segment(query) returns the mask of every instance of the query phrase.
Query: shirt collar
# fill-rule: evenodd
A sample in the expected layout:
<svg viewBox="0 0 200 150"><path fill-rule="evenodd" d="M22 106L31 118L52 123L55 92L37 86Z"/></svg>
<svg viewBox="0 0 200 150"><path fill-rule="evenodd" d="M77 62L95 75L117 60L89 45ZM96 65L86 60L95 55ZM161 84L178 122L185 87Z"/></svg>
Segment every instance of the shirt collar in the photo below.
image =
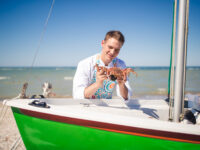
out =
<svg viewBox="0 0 200 150"><path fill-rule="evenodd" d="M116 59L118 58L114 58L108 65L107 67L114 67L114 63L116 63ZM105 66L104 62L102 61L100 55L102 54L99 54L99 65L101 66Z"/></svg>

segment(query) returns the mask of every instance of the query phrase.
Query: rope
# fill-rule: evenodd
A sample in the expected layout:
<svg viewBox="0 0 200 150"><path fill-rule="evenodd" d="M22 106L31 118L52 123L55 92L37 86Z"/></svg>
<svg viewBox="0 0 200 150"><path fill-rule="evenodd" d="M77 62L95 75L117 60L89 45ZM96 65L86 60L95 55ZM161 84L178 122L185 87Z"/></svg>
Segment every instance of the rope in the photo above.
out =
<svg viewBox="0 0 200 150"><path fill-rule="evenodd" d="M173 14L173 21L172 32L171 47L171 51L170 64L169 73L168 86L168 90L169 106L169 120L172 120L173 117L171 116L173 115L172 112L173 107L174 95L174 68L175 64L174 66L175 56L175 44L176 28L176 23L177 7L177 0L174 1Z"/></svg>
<svg viewBox="0 0 200 150"><path fill-rule="evenodd" d="M4 100L3 103L3 104L0 115L0 124L4 122L3 121L6 115L8 108L9 108L6 104L8 100ZM19 136L13 143L10 149L11 150L16 150L19 145L21 142L21 137L19 134ZM15 99L14 97L13 99Z"/></svg>
<svg viewBox="0 0 200 150"><path fill-rule="evenodd" d="M16 149L19 145L21 142L21 136L19 136L13 143L10 149L11 150L16 150Z"/></svg>
<svg viewBox="0 0 200 150"><path fill-rule="evenodd" d="M0 115L0 124L4 122L3 121L7 112L8 108L6 105L7 101L8 100L4 100L1 110Z"/></svg>
<svg viewBox="0 0 200 150"><path fill-rule="evenodd" d="M6 106L7 100L4 100L3 103L3 105L1 109L0 118L0 124L4 122L3 121L6 115L8 108L7 104ZM20 134L19 136L13 143L10 150L15 150L17 148L21 141L20 142L21 137Z"/></svg>

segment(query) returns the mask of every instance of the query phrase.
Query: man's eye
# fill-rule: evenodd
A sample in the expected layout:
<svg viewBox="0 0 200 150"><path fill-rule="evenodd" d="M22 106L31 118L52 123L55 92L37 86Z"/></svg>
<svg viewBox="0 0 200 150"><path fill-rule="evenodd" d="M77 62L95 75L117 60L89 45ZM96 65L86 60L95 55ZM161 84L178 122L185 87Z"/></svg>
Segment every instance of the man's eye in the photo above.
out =
<svg viewBox="0 0 200 150"><path fill-rule="evenodd" d="M113 47L109 46L108 45L109 49L113 49L111 48Z"/></svg>
<svg viewBox="0 0 200 150"><path fill-rule="evenodd" d="M120 49L115 49L115 52L119 52Z"/></svg>

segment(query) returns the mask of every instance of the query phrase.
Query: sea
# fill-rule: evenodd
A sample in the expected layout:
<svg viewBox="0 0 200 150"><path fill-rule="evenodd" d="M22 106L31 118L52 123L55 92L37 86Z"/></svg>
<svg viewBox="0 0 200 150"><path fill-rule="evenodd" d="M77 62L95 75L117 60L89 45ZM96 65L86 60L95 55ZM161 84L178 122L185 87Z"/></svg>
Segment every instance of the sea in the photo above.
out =
<svg viewBox="0 0 200 150"><path fill-rule="evenodd" d="M76 67L31 67L33 68L27 67L0 67L0 100L11 98L18 96L22 89L23 84L26 82L28 83L27 95L30 96L37 94L42 94L42 85L44 82L48 82L52 84L52 91L57 95L65 97L72 97L73 78L76 71ZM145 98L154 97L159 97L163 98L168 96L168 85L169 67L132 67L138 74L137 78L135 75L130 74L129 78L130 84L133 90L133 98L141 97ZM186 76L186 86L185 93L200 94L200 66L198 67L187 67ZM114 92L113 96L116 96L116 92Z"/></svg>

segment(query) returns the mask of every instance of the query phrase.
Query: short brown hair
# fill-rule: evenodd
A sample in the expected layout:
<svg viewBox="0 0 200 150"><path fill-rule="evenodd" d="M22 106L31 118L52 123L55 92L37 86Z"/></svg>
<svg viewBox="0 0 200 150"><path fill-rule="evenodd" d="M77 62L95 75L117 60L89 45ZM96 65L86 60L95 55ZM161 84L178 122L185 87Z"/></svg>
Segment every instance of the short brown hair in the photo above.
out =
<svg viewBox="0 0 200 150"><path fill-rule="evenodd" d="M105 38L104 39L105 41L111 38L113 38L121 42L122 44L122 46L125 41L125 39L123 35L120 31L110 30L112 31L107 32Z"/></svg>

